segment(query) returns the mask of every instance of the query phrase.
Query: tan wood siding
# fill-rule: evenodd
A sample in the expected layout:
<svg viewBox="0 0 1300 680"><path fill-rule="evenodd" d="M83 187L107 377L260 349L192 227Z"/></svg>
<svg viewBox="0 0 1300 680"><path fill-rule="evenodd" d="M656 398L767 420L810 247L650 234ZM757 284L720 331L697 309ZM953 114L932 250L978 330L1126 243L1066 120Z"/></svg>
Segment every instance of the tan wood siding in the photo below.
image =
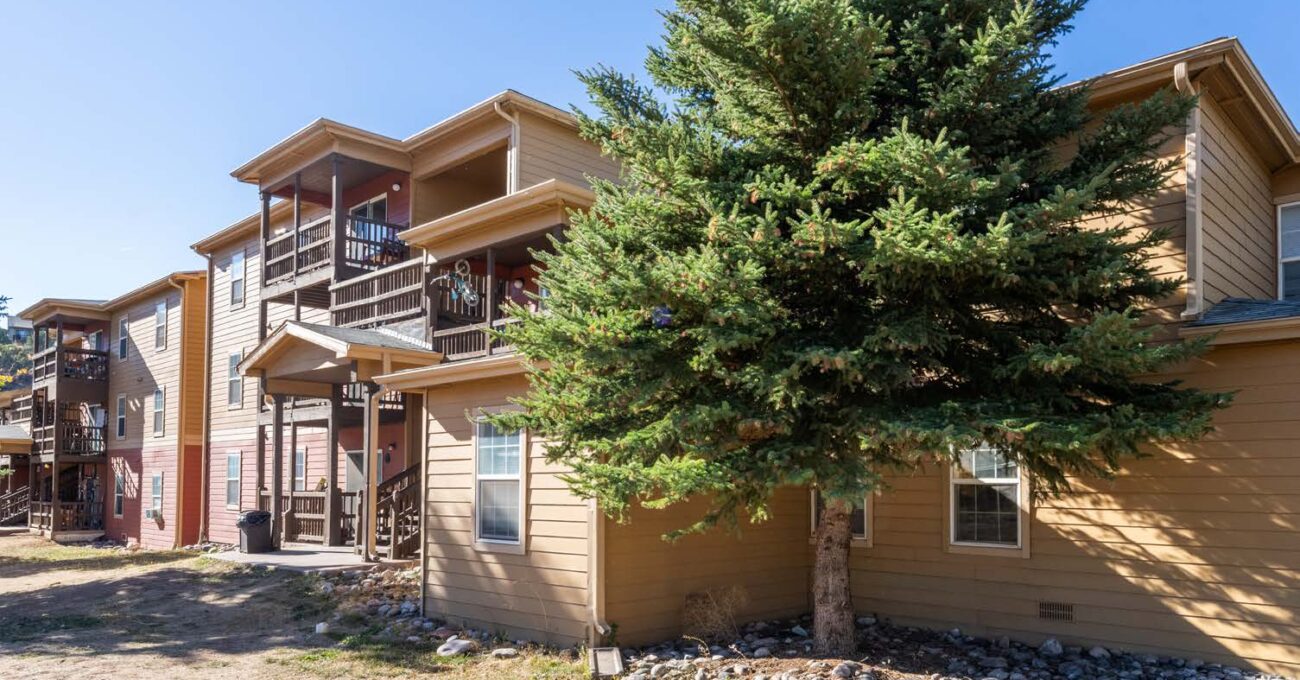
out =
<svg viewBox="0 0 1300 680"><path fill-rule="evenodd" d="M733 585L743 587L747 599L740 615L747 620L789 617L809 610L811 550L810 497L807 488L788 488L777 493L771 502L772 520L758 524L740 523L739 534L720 528L704 534L686 536L672 544L663 540L664 533L686 527L701 516L705 505L701 500L663 510L634 509L625 525L606 519L604 556L605 620L616 625L620 644L646 644L679 637L682 633L681 613L687 595Z"/></svg>
<svg viewBox="0 0 1300 680"><path fill-rule="evenodd" d="M179 409L181 398L181 359L184 340L182 333L184 327L180 291L171 288L167 293L135 303L114 313L111 325L112 344L110 348L109 403L105 405L108 415L108 448L110 452L121 450L137 450L168 445L175 451L180 422ZM167 302L166 345L162 350L155 347L155 303L163 300ZM156 388L163 388L165 397L164 434L160 438L153 435L153 397ZM115 431L116 401L118 394L126 395L128 411L125 438L117 439ZM128 357L120 360L117 353L117 331L124 316L128 323Z"/></svg>
<svg viewBox="0 0 1300 680"><path fill-rule="evenodd" d="M615 161L601 156L599 148L579 137L576 131L535 115L521 113L518 145L519 161L519 177L518 188L522 189L552 179L558 179L581 186L587 185L586 175L613 179L618 177L618 169Z"/></svg>
<svg viewBox="0 0 1300 680"><path fill-rule="evenodd" d="M946 510L944 476L934 466L919 475L890 478L891 488L875 500L874 546L853 549L853 585L857 609L921 625L962 628L978 634L1007 635L1034 643L1051 634L1067 641L1215 660L1294 675L1300 666L1300 538L1300 344L1220 349L1174 374L1193 385L1240 390L1236 404L1216 418L1220 429L1202 442L1161 446L1151 458L1129 463L1114 480L1076 480L1072 494L1037 502L1031 527L1029 559L964 555L945 552L944 517ZM1039 620L1039 601L1071 603L1075 608L1074 624Z"/></svg>
<svg viewBox="0 0 1300 680"><path fill-rule="evenodd" d="M1231 121L1212 95L1206 94L1201 97L1203 224L1206 303L1211 305L1227 297L1275 298L1277 285L1275 209L1272 198L1271 173L1262 159L1252 149L1235 123Z"/></svg>
<svg viewBox="0 0 1300 680"><path fill-rule="evenodd" d="M501 407L527 387L522 377L488 380L429 391L426 403L428 420L425 480L426 490L424 550L427 568L424 583L428 614L504 632L510 636L567 644L586 640L588 628L588 504L570 494L558 476L565 471L544 461L544 443L534 440L528 442L525 496L525 524L526 552L519 554L475 549L473 528L474 428L467 415L480 408Z"/></svg>

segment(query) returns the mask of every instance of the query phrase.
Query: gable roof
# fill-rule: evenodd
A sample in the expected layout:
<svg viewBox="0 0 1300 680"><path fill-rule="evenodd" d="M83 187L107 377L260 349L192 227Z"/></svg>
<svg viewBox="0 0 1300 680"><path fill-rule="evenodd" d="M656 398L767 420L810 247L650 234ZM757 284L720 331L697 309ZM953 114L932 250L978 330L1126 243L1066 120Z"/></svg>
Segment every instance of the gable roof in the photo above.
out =
<svg viewBox="0 0 1300 680"><path fill-rule="evenodd" d="M262 371L274 364L278 355L296 343L308 343L331 353L339 360L353 360L360 359L383 360L408 364L425 365L439 362L444 356L420 340L382 329L377 330L345 328L287 320L238 363L237 370L244 375L249 375L251 371Z"/></svg>
<svg viewBox="0 0 1300 680"><path fill-rule="evenodd" d="M59 313L96 319L107 320L111 312L127 304L158 293L171 286L172 282L178 282L206 277L206 272L201 270L186 270L172 273L143 285L111 300L52 298L43 298L20 312L17 316L33 321L44 319Z"/></svg>
<svg viewBox="0 0 1300 680"><path fill-rule="evenodd" d="M1255 131L1250 140L1270 163L1273 170L1300 161L1300 133L1237 38L1221 37L1207 42L1062 86L1066 88L1088 86L1091 101L1100 107L1119 100L1129 99L1174 83L1176 70L1180 68L1190 82L1209 85L1232 115L1246 118L1249 124L1244 127Z"/></svg>

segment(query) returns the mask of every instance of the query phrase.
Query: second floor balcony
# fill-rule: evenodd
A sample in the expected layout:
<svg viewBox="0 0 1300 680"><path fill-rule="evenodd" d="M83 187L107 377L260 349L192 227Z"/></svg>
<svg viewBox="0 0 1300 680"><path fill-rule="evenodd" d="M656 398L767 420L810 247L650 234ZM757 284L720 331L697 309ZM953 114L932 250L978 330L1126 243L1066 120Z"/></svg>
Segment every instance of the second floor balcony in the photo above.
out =
<svg viewBox="0 0 1300 680"><path fill-rule="evenodd" d="M407 170L332 152L262 184L262 279L265 299L276 301L286 300L289 294L307 295L306 305L323 306L328 303L327 286L409 259L412 250L397 235L409 226L411 186ZM270 204L275 197L291 203L291 218L272 222Z"/></svg>

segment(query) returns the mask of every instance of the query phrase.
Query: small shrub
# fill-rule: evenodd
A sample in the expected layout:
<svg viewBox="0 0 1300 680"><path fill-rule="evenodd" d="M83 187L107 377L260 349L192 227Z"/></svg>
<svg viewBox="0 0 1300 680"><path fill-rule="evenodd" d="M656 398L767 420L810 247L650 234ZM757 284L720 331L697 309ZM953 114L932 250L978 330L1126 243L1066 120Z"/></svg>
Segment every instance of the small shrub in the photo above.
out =
<svg viewBox="0 0 1300 680"><path fill-rule="evenodd" d="M742 586L730 585L688 594L685 600L682 616L683 636L707 641L724 643L734 641L739 635L737 620L738 614L748 602L748 593Z"/></svg>

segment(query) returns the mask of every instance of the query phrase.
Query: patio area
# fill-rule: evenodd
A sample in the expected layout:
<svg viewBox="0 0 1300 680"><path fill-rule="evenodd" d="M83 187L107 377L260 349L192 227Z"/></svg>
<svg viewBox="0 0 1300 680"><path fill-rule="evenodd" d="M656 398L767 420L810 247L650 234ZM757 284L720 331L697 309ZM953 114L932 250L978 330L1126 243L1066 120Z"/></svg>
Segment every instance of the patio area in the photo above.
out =
<svg viewBox="0 0 1300 680"><path fill-rule="evenodd" d="M349 546L337 546L331 547L309 544L299 544L287 543L279 550L263 553L242 553L235 550L207 554L210 558L239 564L266 567L295 572L312 573L325 573L367 568L375 565L367 562Z"/></svg>

